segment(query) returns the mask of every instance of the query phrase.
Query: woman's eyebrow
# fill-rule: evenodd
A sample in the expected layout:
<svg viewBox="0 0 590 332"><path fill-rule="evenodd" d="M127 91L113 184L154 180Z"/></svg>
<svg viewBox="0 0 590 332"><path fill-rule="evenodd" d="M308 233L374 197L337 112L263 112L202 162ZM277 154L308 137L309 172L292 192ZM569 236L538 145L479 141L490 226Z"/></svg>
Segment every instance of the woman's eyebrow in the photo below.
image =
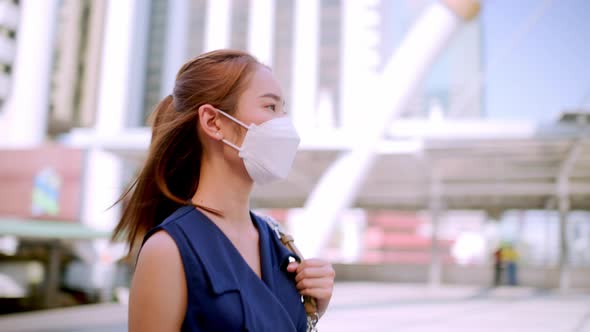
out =
<svg viewBox="0 0 590 332"><path fill-rule="evenodd" d="M263 98L269 98L273 99L277 102L281 102L281 100L284 105L285 103L285 101L279 96L273 93L267 93L260 96L258 97Z"/></svg>

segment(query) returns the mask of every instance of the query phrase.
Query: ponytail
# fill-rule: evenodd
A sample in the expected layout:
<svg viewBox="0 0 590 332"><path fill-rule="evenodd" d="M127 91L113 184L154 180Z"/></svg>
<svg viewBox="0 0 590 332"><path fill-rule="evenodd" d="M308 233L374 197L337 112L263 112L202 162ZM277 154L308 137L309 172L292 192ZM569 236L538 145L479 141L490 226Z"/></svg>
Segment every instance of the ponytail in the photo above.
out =
<svg viewBox="0 0 590 332"><path fill-rule="evenodd" d="M197 112L188 112L180 114L174 110L173 96L168 96L159 103L151 115L151 120L153 124L152 139L145 164L138 176L122 196L119 202L129 197L120 220L113 233L113 240L123 235L130 246L130 252L134 249L144 235L182 205L186 204L194 194L198 184L202 151L202 147L197 134ZM193 142L188 146L187 141Z"/></svg>

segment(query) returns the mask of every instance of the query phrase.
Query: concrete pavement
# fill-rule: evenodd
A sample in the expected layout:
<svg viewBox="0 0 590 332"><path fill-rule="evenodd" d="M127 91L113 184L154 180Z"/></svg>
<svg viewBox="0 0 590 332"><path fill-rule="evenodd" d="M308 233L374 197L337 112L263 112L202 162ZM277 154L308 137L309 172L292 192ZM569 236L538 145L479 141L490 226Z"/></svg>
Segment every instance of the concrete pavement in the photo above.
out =
<svg viewBox="0 0 590 332"><path fill-rule="evenodd" d="M485 289L461 286L444 286L433 288L424 285L373 283L337 283L331 307L318 326L320 331L352 331L356 332L373 331L423 332L437 331L470 332L474 331L507 332L590 332L590 290L564 292L526 288L509 288ZM31 332L117 332L126 331L127 307L117 304L101 304L29 313L0 316L0 331Z"/></svg>

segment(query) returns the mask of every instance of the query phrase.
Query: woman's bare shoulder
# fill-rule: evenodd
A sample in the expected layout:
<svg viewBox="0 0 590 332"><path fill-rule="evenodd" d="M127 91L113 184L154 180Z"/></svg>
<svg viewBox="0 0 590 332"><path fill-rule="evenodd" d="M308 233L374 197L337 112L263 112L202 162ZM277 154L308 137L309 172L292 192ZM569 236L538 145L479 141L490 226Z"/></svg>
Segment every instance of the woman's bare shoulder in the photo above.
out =
<svg viewBox="0 0 590 332"><path fill-rule="evenodd" d="M143 277L150 278L152 282L163 283L169 281L178 282L181 278L184 282L184 276L182 262L179 250L173 238L165 230L160 230L152 235L144 244L139 254L135 273L135 277Z"/></svg>
<svg viewBox="0 0 590 332"><path fill-rule="evenodd" d="M163 230L159 230L149 237L143 245L139 255L138 264L139 265L142 259L146 260L146 258L156 259L165 258L169 258L174 259L176 256L179 260L180 258L179 252L176 244L174 240L167 232Z"/></svg>
<svg viewBox="0 0 590 332"><path fill-rule="evenodd" d="M181 326L186 308L186 283L180 253L173 238L166 231L157 231L144 244L140 252L131 287L129 307L129 331L150 331L177 330ZM162 315L163 311L167 315Z"/></svg>

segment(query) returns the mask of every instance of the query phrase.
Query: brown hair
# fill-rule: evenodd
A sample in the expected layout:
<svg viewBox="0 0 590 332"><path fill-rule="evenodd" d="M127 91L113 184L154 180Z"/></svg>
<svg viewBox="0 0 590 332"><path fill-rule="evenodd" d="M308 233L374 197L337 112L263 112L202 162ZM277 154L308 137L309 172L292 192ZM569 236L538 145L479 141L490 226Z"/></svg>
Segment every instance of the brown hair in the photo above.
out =
<svg viewBox="0 0 590 332"><path fill-rule="evenodd" d="M156 107L151 116L152 126L152 137L146 161L138 176L118 202L126 201L121 218L113 233L113 239L124 237L130 245L130 252L135 250L138 243L149 230L156 226L182 205L188 204L198 187L203 148L198 135L198 108L206 103L230 113L235 111L239 97L246 88L250 75L260 63L255 58L245 52L230 50L219 50L200 55L183 65L177 75L172 95L165 97Z"/></svg>

